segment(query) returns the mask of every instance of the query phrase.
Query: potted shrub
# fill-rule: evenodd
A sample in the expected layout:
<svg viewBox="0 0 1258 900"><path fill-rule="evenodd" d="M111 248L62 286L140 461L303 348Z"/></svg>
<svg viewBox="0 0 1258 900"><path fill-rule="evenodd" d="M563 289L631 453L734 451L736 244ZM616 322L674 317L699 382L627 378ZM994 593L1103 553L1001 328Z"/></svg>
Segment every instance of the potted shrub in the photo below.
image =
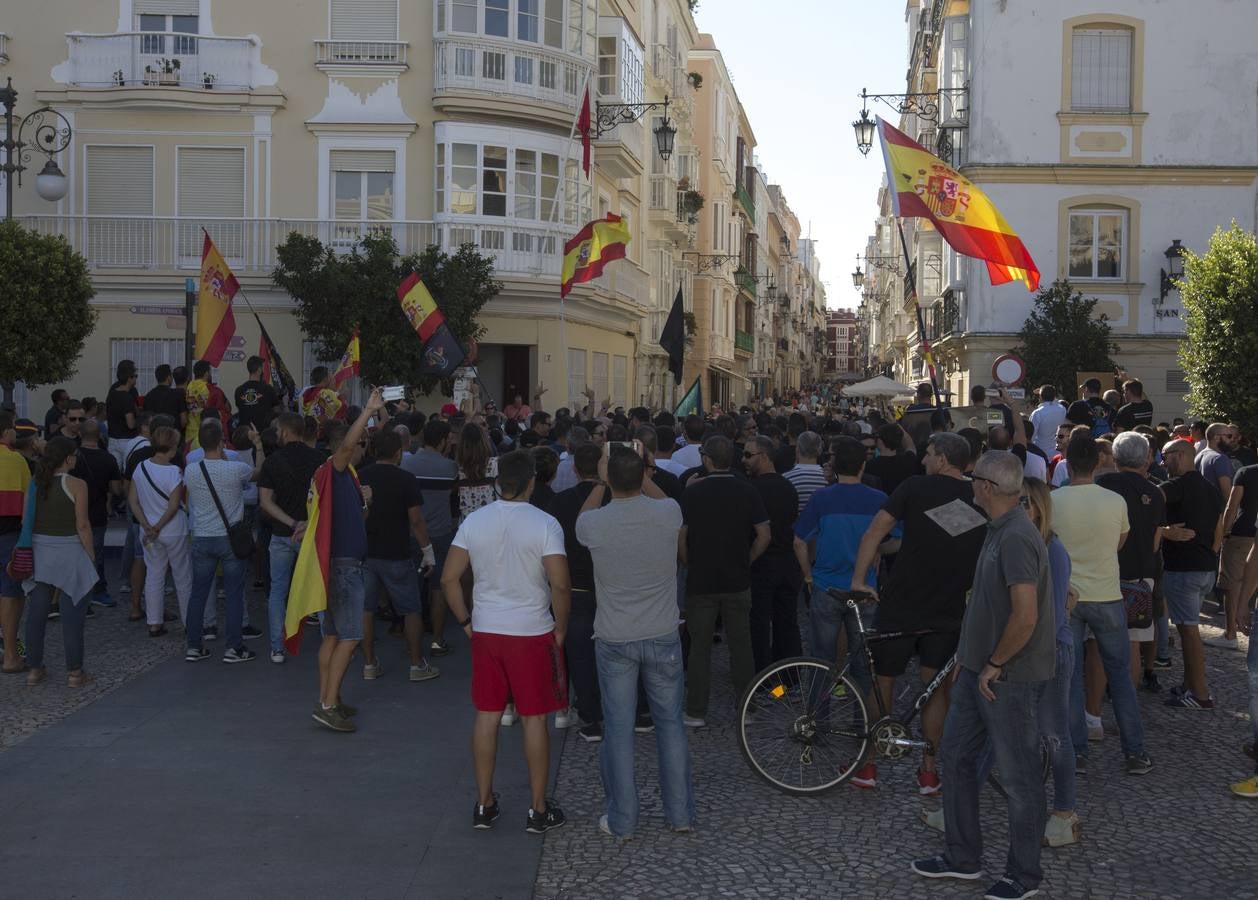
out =
<svg viewBox="0 0 1258 900"><path fill-rule="evenodd" d="M703 78L701 74L697 72L692 71L689 72L687 77L693 89L698 90L701 88L703 82Z"/></svg>
<svg viewBox="0 0 1258 900"><path fill-rule="evenodd" d="M216 75L212 73L203 73L203 84L205 90L212 90L214 83L216 80Z"/></svg>
<svg viewBox="0 0 1258 900"><path fill-rule="evenodd" d="M112 73L112 79L115 86L125 86L125 76L123 70L119 69Z"/></svg>
<svg viewBox="0 0 1258 900"><path fill-rule="evenodd" d="M690 224L696 223L698 212L703 208L705 201L704 196L698 191L691 188L687 188L682 195L682 211L685 213Z"/></svg>
<svg viewBox="0 0 1258 900"><path fill-rule="evenodd" d="M180 80L180 75L181 61L176 58L172 59L163 57L156 60L158 79L158 83L164 85L178 85Z"/></svg>
<svg viewBox="0 0 1258 900"><path fill-rule="evenodd" d="M157 71L151 65L146 65L144 71L143 85L152 85L160 83Z"/></svg>
<svg viewBox="0 0 1258 900"><path fill-rule="evenodd" d="M697 324L695 314L689 311L683 311L683 319L686 337L687 342L693 339L697 332Z"/></svg>

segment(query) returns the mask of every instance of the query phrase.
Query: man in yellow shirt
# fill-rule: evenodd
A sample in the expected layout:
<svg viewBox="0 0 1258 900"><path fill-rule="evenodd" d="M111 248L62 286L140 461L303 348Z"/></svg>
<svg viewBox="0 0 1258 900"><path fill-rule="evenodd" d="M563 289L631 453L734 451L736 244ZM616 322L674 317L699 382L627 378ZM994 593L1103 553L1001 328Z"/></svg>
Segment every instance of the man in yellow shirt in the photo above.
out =
<svg viewBox="0 0 1258 900"><path fill-rule="evenodd" d="M18 629L24 605L24 594L21 583L10 578L6 569L21 532L23 515L31 473L25 458L13 449L17 438L14 413L0 410L0 626L3 630L3 671L7 673L21 672L25 666L17 650L19 633Z"/></svg>
<svg viewBox="0 0 1258 900"><path fill-rule="evenodd" d="M1071 437L1064 456L1071 476L1069 483L1052 494L1052 525L1071 557L1071 584L1080 598L1070 617L1077 657L1071 688L1070 733L1075 746L1078 771L1087 771L1088 735L1084 698L1084 659L1086 630L1090 628L1107 677L1128 775L1142 775L1152 770L1152 762L1145 751L1143 727L1136 692L1129 673L1130 650L1126 609L1120 586L1118 553L1130 531L1126 503L1121 496L1095 484L1093 478L1100 458L1096 440L1085 432Z"/></svg>
<svg viewBox="0 0 1258 900"><path fill-rule="evenodd" d="M302 416L310 416L316 419L321 427L330 421L343 419L346 413L346 405L332 387L332 374L325 366L317 366L311 370L311 385L303 390L301 398Z"/></svg>

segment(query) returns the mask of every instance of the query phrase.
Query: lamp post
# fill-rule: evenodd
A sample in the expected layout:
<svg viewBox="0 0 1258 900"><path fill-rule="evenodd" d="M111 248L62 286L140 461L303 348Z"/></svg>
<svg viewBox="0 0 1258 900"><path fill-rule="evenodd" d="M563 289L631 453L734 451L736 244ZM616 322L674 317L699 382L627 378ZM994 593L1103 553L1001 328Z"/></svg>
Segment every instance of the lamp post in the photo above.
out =
<svg viewBox="0 0 1258 900"><path fill-rule="evenodd" d="M65 116L49 107L42 107L21 118L17 118L14 111L18 95L9 78L5 87L0 89L0 104L4 109L5 130L4 139L0 144L6 152L0 171L5 175L6 191L6 219L13 220L14 192L14 176L21 185L21 176L35 149L47 156L46 162L36 178L36 194L50 202L56 202L66 195L68 181L55 162L54 156L68 147L72 136L72 130ZM27 128L31 128L31 143L22 140Z"/></svg>
<svg viewBox="0 0 1258 900"><path fill-rule="evenodd" d="M940 126L935 149L944 162L951 162L958 136L966 129L968 120L968 83L958 88L941 88L934 92L917 92L869 94L864 88L861 93L862 107L860 118L852 122L858 149L862 155L867 155L873 145L877 127L876 122L869 115L869 99L877 100L899 115L911 114L920 121L934 123ZM941 111L945 114L941 123Z"/></svg>
<svg viewBox="0 0 1258 900"><path fill-rule="evenodd" d="M1159 304L1163 302L1172 290L1177 290L1176 282L1182 277L1184 268L1183 261L1183 256L1186 250L1182 245L1180 239L1173 239L1172 245L1165 250L1164 255L1167 260L1167 269L1161 270L1160 291Z"/></svg>
<svg viewBox="0 0 1258 900"><path fill-rule="evenodd" d="M596 140L619 125L635 122L647 112L657 108L662 110L663 118L660 124L653 130L657 151L663 161L667 162L672 155L677 130L668 117L669 100L667 94L662 102L628 103L596 103L596 112L593 136Z"/></svg>

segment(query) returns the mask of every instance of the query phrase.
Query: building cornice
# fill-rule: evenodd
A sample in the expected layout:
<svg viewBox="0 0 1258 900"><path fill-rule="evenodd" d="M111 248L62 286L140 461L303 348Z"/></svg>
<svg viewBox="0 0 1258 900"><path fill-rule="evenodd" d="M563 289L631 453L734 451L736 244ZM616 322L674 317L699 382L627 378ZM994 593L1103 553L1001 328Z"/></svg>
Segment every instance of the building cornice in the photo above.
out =
<svg viewBox="0 0 1258 900"><path fill-rule="evenodd" d="M1258 179L1258 167L1244 166L1163 166L1028 164L1011 165L966 165L960 172L977 184L1043 184L1174 185L1246 186Z"/></svg>
<svg viewBox="0 0 1258 900"><path fill-rule="evenodd" d="M93 88L68 87L60 90L40 90L35 92L35 98L39 103L65 109L113 109L190 111L198 113L253 114L267 114L286 105L285 95L277 90L232 91L228 90L208 90L165 86L143 87L128 86Z"/></svg>

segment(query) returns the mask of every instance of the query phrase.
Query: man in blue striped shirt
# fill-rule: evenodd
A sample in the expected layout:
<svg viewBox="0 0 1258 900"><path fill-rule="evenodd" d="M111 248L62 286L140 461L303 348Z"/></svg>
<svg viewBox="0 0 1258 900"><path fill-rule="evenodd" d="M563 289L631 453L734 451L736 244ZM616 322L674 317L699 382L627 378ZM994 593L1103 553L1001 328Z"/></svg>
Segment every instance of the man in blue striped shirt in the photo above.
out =
<svg viewBox="0 0 1258 900"><path fill-rule="evenodd" d="M806 431L799 435L796 444L796 464L782 475L795 487L799 500L799 512L803 512L814 493L828 485L823 467L818 462L823 439L816 433L811 431Z"/></svg>

